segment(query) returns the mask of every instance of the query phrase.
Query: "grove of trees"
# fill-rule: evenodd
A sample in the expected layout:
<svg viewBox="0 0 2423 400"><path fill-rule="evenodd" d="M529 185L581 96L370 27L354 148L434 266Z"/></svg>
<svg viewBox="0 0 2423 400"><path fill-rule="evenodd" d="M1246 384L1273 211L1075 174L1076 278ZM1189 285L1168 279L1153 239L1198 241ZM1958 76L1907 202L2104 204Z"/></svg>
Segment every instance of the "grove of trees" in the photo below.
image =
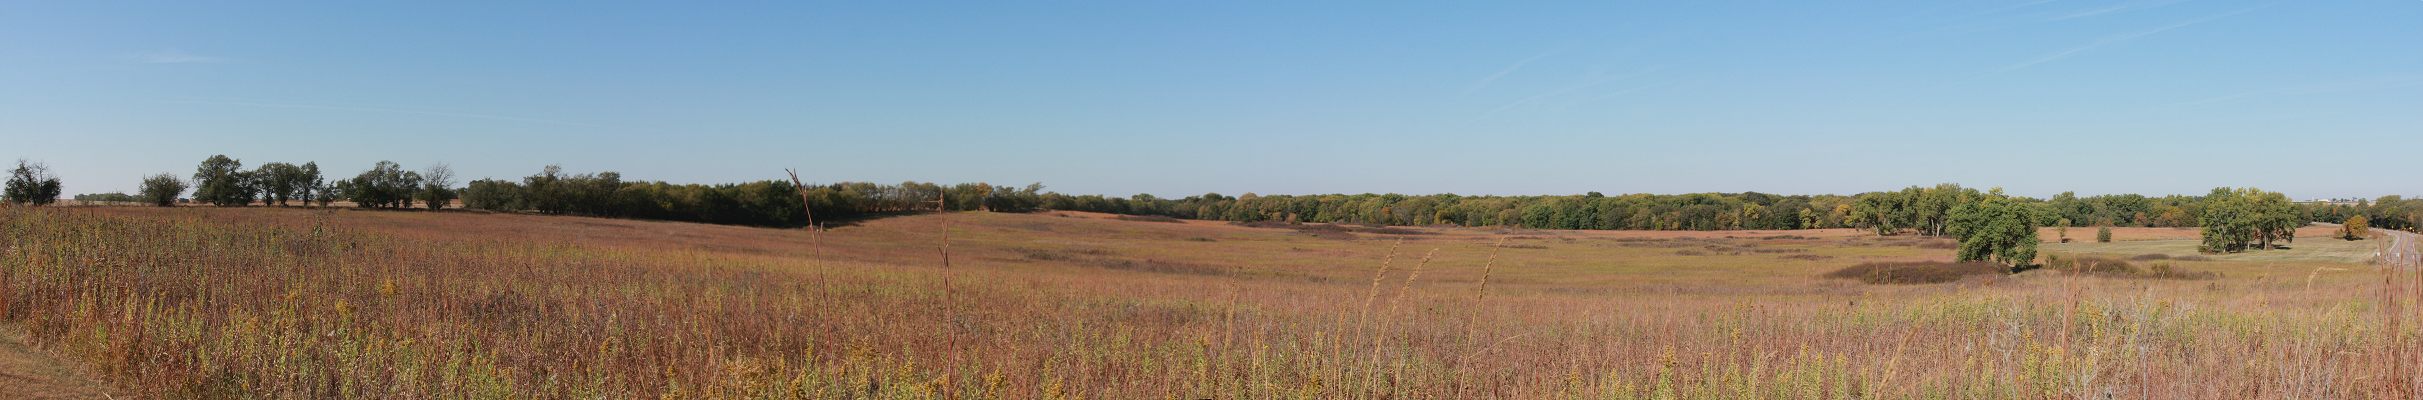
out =
<svg viewBox="0 0 2423 400"><path fill-rule="evenodd" d="M2254 248L2271 249L2278 243L2293 242L2295 229L2315 221L2303 216L2284 194L2251 188L2224 188L2215 189L2203 198L2203 212L2199 221L2202 227L2202 251L2219 253L2236 252Z"/></svg>
<svg viewBox="0 0 2423 400"><path fill-rule="evenodd" d="M915 182L887 185L860 182L808 185L804 205L800 189L791 182L771 180L732 184L709 185L623 180L618 172L565 174L559 166L548 166L538 173L516 181L485 179L471 181L460 191L465 208L506 212L527 212L690 221L711 223L772 226L794 226L807 223L810 213L819 218L847 218L873 213L936 209L1023 212L1037 209L1042 204L1039 183L1021 188L996 187L985 183L960 184L952 186Z"/></svg>

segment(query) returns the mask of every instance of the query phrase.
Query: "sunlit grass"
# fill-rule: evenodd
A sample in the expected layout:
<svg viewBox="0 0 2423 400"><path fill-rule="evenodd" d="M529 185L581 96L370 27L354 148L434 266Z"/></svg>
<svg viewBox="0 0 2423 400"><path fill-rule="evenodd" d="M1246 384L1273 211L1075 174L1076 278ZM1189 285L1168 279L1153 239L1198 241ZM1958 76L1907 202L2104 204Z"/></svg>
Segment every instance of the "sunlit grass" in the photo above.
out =
<svg viewBox="0 0 2423 400"><path fill-rule="evenodd" d="M0 319L26 327L35 343L89 362L120 386L143 397L1068 398L2410 398L2418 387L2414 277L2328 261L2188 262L2179 267L2224 274L2216 280L2113 279L2035 271L1985 286L1954 284L1873 286L1813 276L1862 261L1945 259L1948 251L1910 247L1911 240L1835 233L1813 240L1762 239L1737 232L1652 241L1622 232L1514 233L1502 249L1487 230L1448 229L1432 234L1328 239L1281 229L982 213L951 213L953 268L939 268L939 213L866 221L830 230L814 248L803 231L577 218L454 213L281 210L9 209L0 212ZM1179 262L1225 272L1158 273L1105 267L1119 261ZM1478 296L1482 265L1495 250L1486 297ZM1036 249L1077 252L1083 258L1032 257Z"/></svg>

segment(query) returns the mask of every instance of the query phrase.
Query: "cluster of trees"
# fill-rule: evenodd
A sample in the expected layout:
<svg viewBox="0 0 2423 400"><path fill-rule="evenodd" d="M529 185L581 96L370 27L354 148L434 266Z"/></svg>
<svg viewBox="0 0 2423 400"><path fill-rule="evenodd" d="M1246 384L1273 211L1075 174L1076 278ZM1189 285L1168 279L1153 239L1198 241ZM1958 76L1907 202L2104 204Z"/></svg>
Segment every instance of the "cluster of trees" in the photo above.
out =
<svg viewBox="0 0 2423 400"><path fill-rule="evenodd" d="M10 176L5 185L4 192L0 192L0 198L4 198L8 203L22 205L46 205L55 201L61 193L61 183L49 170L46 165L19 159L15 169L11 170Z"/></svg>
<svg viewBox="0 0 2423 400"><path fill-rule="evenodd" d="M2215 188L2201 199L2202 212L2200 220L2203 252L2236 252L2254 248L2275 249L2276 242L2293 242L2296 228L2314 222L2297 208L2284 194L2251 188Z"/></svg>
<svg viewBox="0 0 2423 400"><path fill-rule="evenodd" d="M529 212L769 226L797 226L811 223L815 218L848 218L874 213L940 209L959 211L974 210L1021 212L1034 210L1043 204L1040 183L1020 188L997 187L983 182L945 186L931 183L905 182L897 185L851 182L809 186L803 191L792 182L771 180L719 185L675 184L658 181L624 181L618 172L569 174L557 166L550 166L518 181L486 179L472 181L460 191L466 208L505 212Z"/></svg>
<svg viewBox="0 0 2423 400"><path fill-rule="evenodd" d="M2423 226L2423 199L2408 199L2401 196L2392 195L2373 199L2359 199L2353 204L2315 204L2309 212L2314 220L2322 222L2340 222L2355 217L2364 217L2372 228L2378 228L2413 231Z"/></svg>
<svg viewBox="0 0 2423 400"><path fill-rule="evenodd" d="M252 169L245 169L241 160L222 155L213 155L199 164L190 182L168 172L144 177L137 195L116 194L78 195L79 200L108 201L135 201L162 206L174 205L188 188L193 189L193 201L221 206L246 206L257 202L285 206L292 202L325 206L335 201L346 200L367 208L407 208L416 198L433 209L444 207L454 199L452 171L445 164L437 164L424 171L402 171L400 165L385 160L354 178L328 181L314 161L298 165L280 162L267 163Z"/></svg>
<svg viewBox="0 0 2423 400"><path fill-rule="evenodd" d="M308 162L300 166L279 162L266 163L253 170L245 170L240 160L221 155L215 155L201 162L192 178L195 201L221 206L244 206L259 200L284 206L291 200L310 203L316 200L323 206L333 198L324 185L317 163ZM163 192L172 187L182 190L183 182L168 186L165 182L154 182L158 176L145 179L145 192Z"/></svg>
<svg viewBox="0 0 2423 400"><path fill-rule="evenodd" d="M1960 190L1955 195L1943 196L1957 201L1945 211L1945 232L1957 238L1959 243L1955 255L1958 262L1987 261L2014 266L2032 263L2036 256L2036 250L2039 240L2036 229L2037 208L2014 201L1997 188L1985 193L1979 193L1973 190Z"/></svg>
<svg viewBox="0 0 2423 400"><path fill-rule="evenodd" d="M444 208L455 200L458 190L453 187L453 172L445 163L435 164L422 171L407 171L402 169L401 165L390 161L379 161L373 168L358 175L353 179L337 181L326 190L335 197L344 198L363 208L411 208L415 199L431 210Z"/></svg>

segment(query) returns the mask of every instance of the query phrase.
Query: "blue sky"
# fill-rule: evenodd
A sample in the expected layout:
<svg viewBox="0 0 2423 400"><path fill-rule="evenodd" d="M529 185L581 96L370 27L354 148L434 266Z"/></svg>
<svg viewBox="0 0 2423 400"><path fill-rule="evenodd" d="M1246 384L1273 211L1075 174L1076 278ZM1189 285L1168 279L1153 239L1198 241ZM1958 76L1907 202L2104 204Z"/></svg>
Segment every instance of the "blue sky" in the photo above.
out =
<svg viewBox="0 0 2423 400"><path fill-rule="evenodd" d="M414 168L448 162L465 178L521 178L553 163L572 171L620 171L628 178L702 184L782 178L782 168L799 168L810 181L1046 183L1048 190L1086 194L1395 193L1517 194L1743 192L1846 194L1949 182L2039 197L2060 193L2200 194L2215 186L2253 186L2302 198L2423 194L2423 181L2394 178L2423 165L2404 154L2423 139L2423 0L2314 2L2016 0L1877 2L1363 2L822 2L732 3L9 2L0 5L0 156L48 162L73 194L131 190L144 173L190 174L201 159L223 153L247 163L316 161L333 177L348 177L386 159Z"/></svg>

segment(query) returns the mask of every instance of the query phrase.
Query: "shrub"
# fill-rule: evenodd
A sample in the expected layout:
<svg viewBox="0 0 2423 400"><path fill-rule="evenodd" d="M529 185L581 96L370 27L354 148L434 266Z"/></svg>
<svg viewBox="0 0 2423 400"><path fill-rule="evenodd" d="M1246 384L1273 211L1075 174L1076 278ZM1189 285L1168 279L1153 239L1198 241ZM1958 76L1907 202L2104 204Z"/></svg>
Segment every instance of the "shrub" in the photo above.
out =
<svg viewBox="0 0 2423 400"><path fill-rule="evenodd" d="M2129 260L2141 261L2162 260L2170 259L2170 256L2163 254L2141 254L2129 258Z"/></svg>
<svg viewBox="0 0 2423 400"><path fill-rule="evenodd" d="M2096 237L2096 241L2100 243L2108 243L2112 241L2112 236L2111 229L2108 227L2099 227Z"/></svg>
<svg viewBox="0 0 2423 400"><path fill-rule="evenodd" d="M1971 275L2001 275L2009 273L2009 269L1997 264L1982 262L1953 263L1949 262L1931 261L1927 262L1877 262L1863 263L1825 274L1821 277L1841 279L1856 279L1864 283L1875 284L1921 284L1954 282Z"/></svg>

